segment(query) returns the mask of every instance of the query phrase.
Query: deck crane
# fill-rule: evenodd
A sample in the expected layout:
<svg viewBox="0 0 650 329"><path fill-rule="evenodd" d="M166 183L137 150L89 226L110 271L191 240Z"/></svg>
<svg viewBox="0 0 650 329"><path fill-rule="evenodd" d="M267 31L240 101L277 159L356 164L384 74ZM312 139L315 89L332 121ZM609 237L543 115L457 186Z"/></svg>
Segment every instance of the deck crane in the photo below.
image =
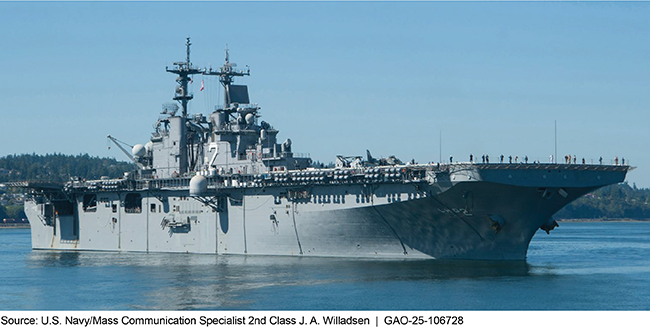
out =
<svg viewBox="0 0 650 329"><path fill-rule="evenodd" d="M113 142L132 162L140 169L145 169L145 167L143 164L136 160L136 158L121 145L119 144L121 143L132 148L134 147L130 145L111 136L112 135L107 135L107 138Z"/></svg>

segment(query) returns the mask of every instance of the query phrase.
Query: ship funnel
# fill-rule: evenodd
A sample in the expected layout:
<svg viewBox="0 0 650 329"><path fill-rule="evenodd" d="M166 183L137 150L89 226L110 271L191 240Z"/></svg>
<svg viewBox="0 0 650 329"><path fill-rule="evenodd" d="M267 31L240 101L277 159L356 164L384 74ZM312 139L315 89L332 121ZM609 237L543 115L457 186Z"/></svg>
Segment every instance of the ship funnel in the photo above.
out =
<svg viewBox="0 0 650 329"><path fill-rule="evenodd" d="M208 183L206 178L204 176L200 175L196 175L190 180L189 189L189 195L193 197L206 195L207 191L207 187Z"/></svg>

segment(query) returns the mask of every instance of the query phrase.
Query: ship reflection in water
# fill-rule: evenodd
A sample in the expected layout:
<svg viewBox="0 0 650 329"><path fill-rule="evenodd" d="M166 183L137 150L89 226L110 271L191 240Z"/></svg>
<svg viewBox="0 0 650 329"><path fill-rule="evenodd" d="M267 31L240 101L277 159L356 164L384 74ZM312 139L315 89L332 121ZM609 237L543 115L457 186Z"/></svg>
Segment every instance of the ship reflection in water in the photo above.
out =
<svg viewBox="0 0 650 329"><path fill-rule="evenodd" d="M389 260L255 256L227 256L184 254L163 254L33 251L29 257L31 267L46 270L53 267L64 273L70 267L78 267L91 272L83 278L77 277L79 286L89 287L95 285L104 288L108 294L111 290L110 286L117 285L122 294L131 289L139 292L137 297L109 307L120 309L246 309L250 308L303 309L301 305L310 305L322 309L338 309L336 300L349 294L358 295L359 303L364 303L364 292L368 287L409 283L417 285L425 283L484 280L488 282L495 279L529 276L535 271L526 261L451 261L417 260L399 261ZM292 290L303 300L302 304L293 298L283 299L282 293L265 295L264 290ZM342 291L324 299L322 305L317 306L319 294L330 294L338 289ZM277 304L259 304L259 296L271 300L278 296ZM99 271L103 272L101 276L90 274ZM401 304L408 309L414 305ZM398 304L388 308L400 308Z"/></svg>
<svg viewBox="0 0 650 329"><path fill-rule="evenodd" d="M30 230L0 230L0 262L2 269L0 276L0 303L5 310L160 310L203 310L207 309L268 310L436 310L440 309L483 310L634 310L647 309L650 292L650 222L624 223L560 223L563 229L550 236L541 231L532 241L527 261L461 261L391 260L266 256L234 256L187 254L30 251Z"/></svg>

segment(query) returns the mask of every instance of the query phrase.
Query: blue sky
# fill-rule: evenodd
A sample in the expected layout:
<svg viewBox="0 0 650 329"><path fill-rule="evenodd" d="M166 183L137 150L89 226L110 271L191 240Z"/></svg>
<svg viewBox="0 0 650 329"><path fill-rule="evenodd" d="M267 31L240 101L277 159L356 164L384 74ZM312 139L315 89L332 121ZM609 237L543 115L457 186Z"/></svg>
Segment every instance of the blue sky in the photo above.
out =
<svg viewBox="0 0 650 329"><path fill-rule="evenodd" d="M230 47L231 61L251 67L251 77L238 81L248 84L252 101L261 104L263 119L280 130L280 139L292 138L294 151L310 153L314 159L329 163L338 155L363 155L368 148L377 156L395 155L404 160L439 161L439 135L442 131L442 159L468 160L469 153L526 157L546 162L554 150L554 123L557 119L559 157L569 153L587 161L625 157L636 169L627 178L641 187L650 187L650 129L650 3L569 3L309 2L200 2L0 3L0 59L2 67L1 92L0 155L27 153L85 153L127 160L116 148L107 149L106 134L133 144L147 142L163 103L170 101L176 83L164 67L185 58L184 38L192 37L192 62L200 67L221 65L225 43ZM206 91L200 92L196 77L193 87L195 96L189 111L209 114L217 103L216 81L205 78Z"/></svg>

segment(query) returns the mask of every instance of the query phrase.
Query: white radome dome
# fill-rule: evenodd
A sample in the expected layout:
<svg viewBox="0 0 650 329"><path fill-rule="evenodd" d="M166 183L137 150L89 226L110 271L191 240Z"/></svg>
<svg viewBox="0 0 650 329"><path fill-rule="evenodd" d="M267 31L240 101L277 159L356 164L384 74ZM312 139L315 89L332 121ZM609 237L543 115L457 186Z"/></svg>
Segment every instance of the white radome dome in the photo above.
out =
<svg viewBox="0 0 650 329"><path fill-rule="evenodd" d="M132 151L132 155L135 157L142 157L144 156L146 152L145 147L141 144L137 144L133 146Z"/></svg>
<svg viewBox="0 0 650 329"><path fill-rule="evenodd" d="M189 192L190 196L200 196L204 195L207 191L207 187L208 183L206 178L202 175L197 174L197 175L193 177L190 181L189 186Z"/></svg>
<svg viewBox="0 0 650 329"><path fill-rule="evenodd" d="M255 116L254 114L250 113L249 113L245 116L245 120L248 125L253 124Z"/></svg>
<svg viewBox="0 0 650 329"><path fill-rule="evenodd" d="M144 145L144 147L147 153L151 153L153 150L153 142L150 141L148 142Z"/></svg>

